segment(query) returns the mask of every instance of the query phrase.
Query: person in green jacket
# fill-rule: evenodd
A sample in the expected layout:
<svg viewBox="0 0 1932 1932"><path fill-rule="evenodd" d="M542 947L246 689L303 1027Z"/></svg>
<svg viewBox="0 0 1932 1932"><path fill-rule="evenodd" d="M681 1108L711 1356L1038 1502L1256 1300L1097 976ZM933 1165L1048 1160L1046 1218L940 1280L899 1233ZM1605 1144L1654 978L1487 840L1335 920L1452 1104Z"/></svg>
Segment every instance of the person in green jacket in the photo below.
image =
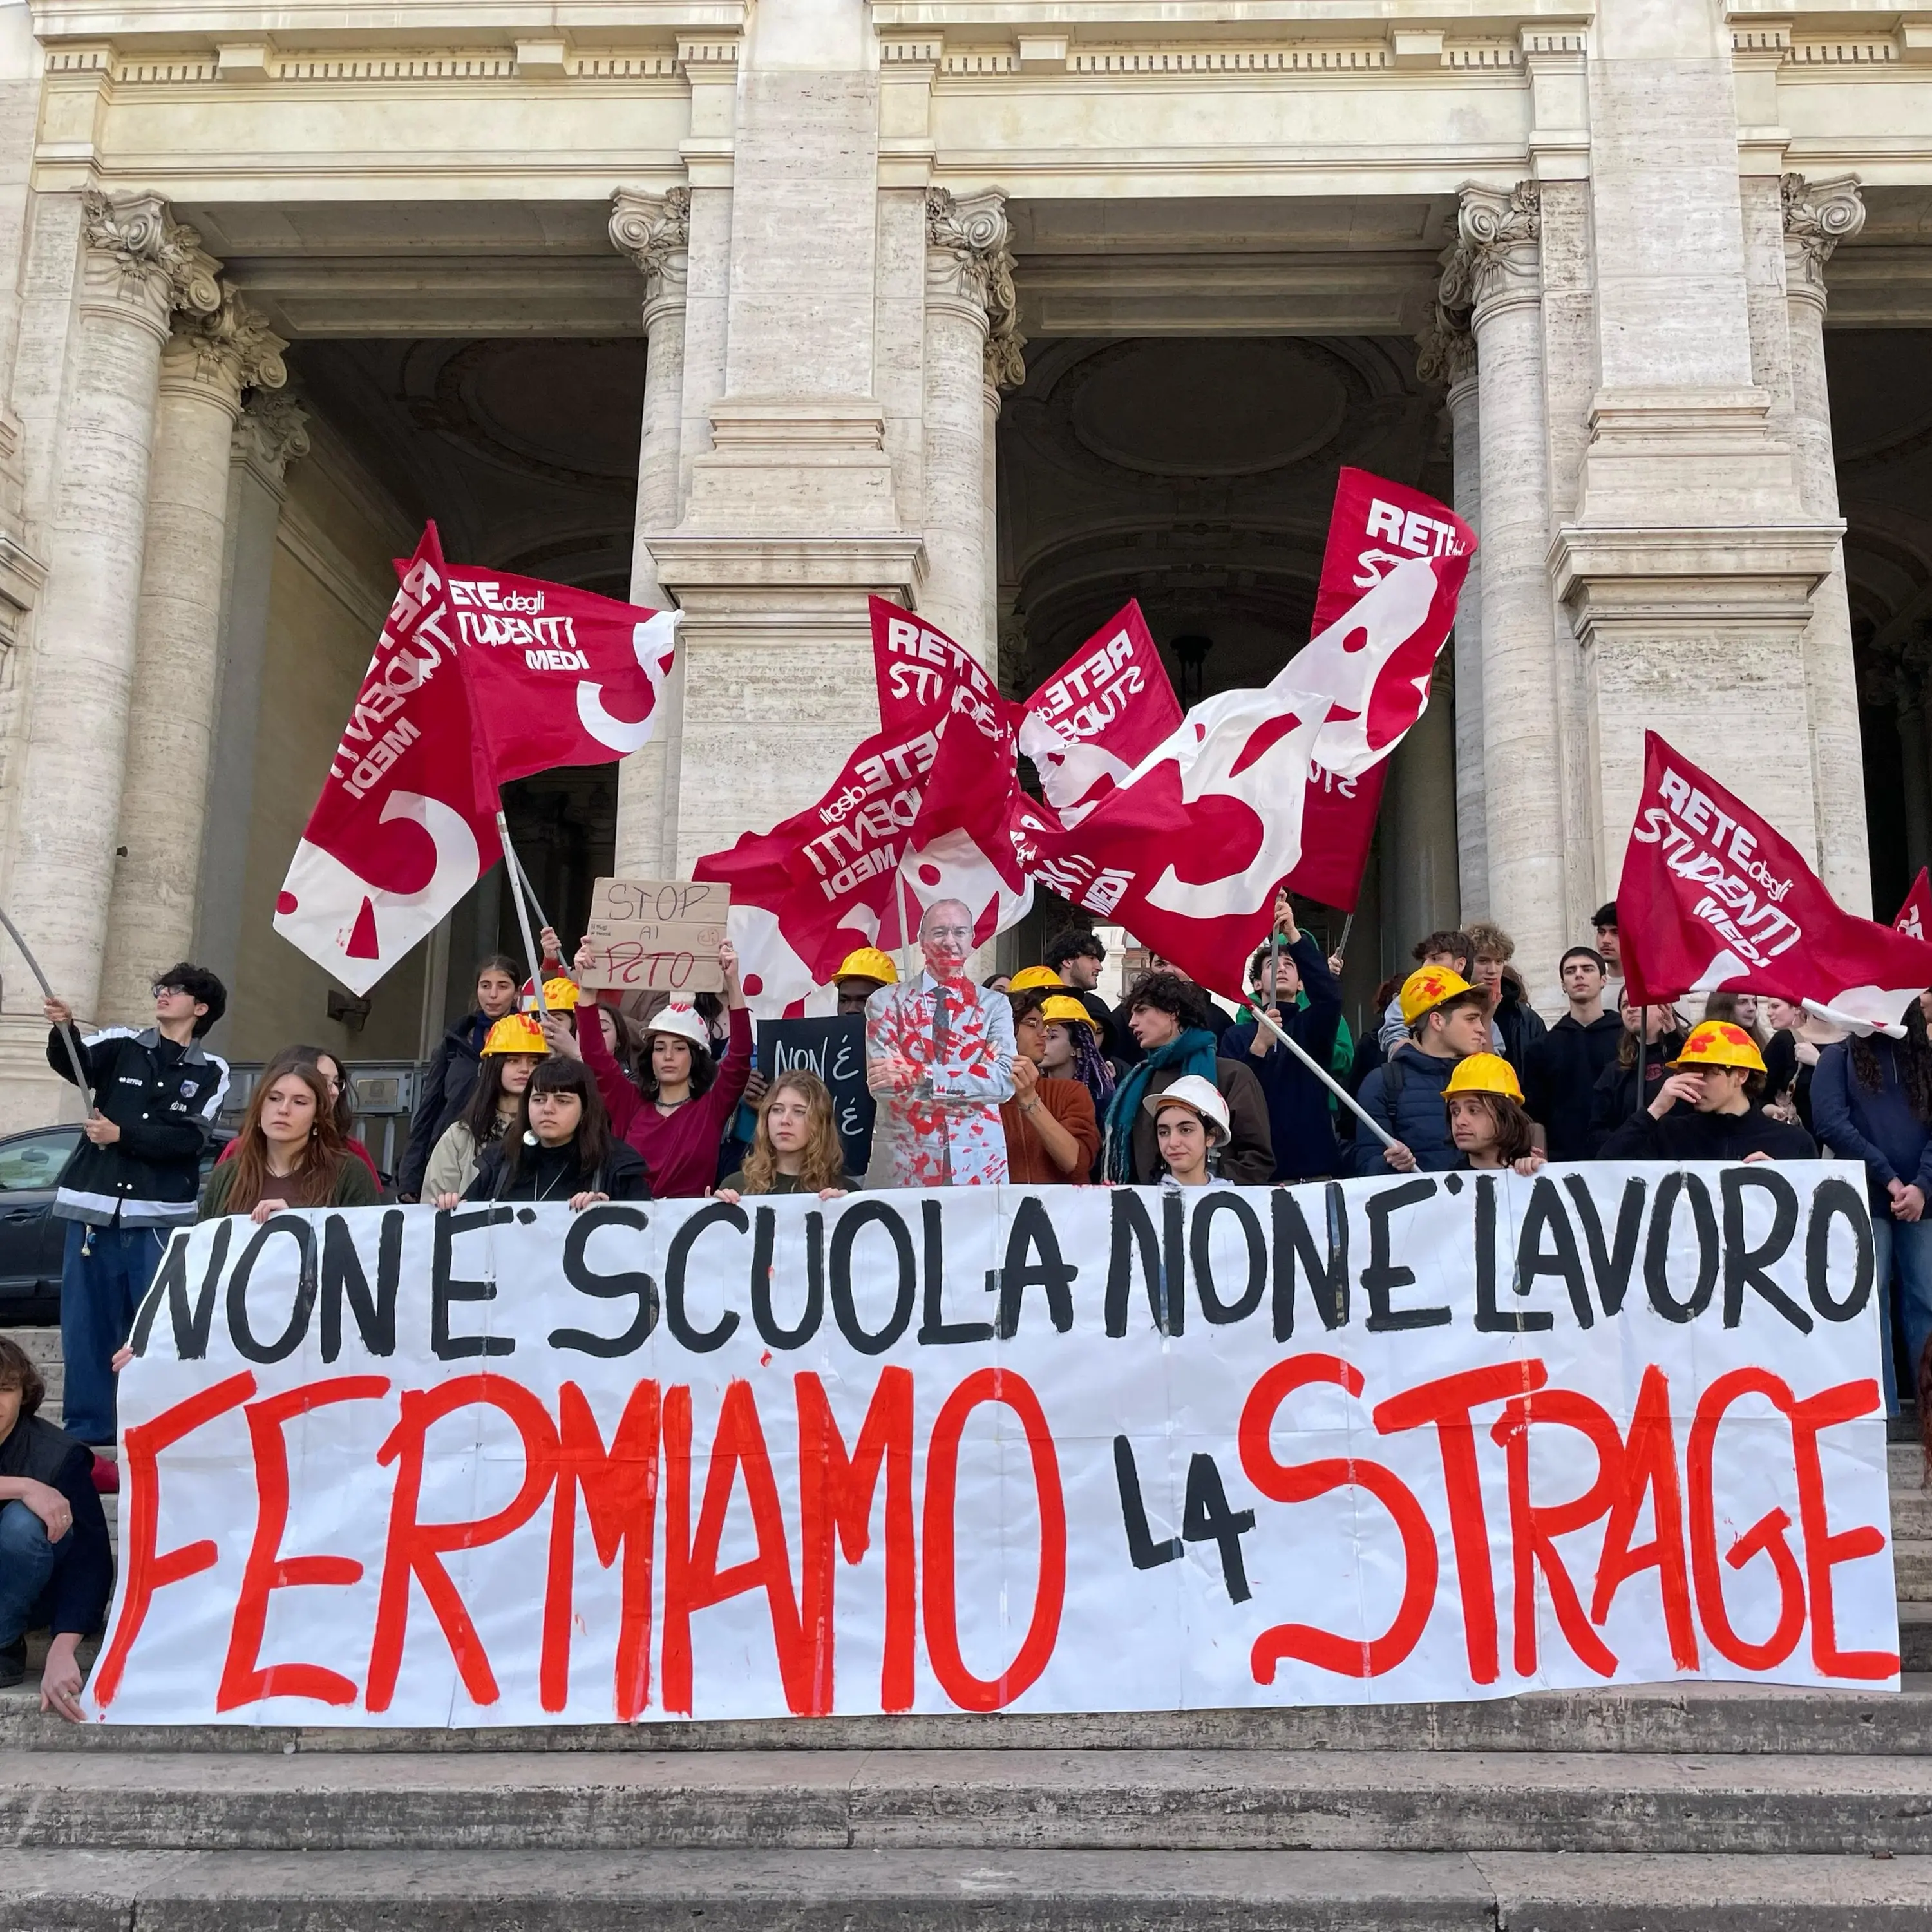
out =
<svg viewBox="0 0 1932 1932"><path fill-rule="evenodd" d="M368 1206L379 1198L368 1168L347 1150L338 1128L328 1087L314 1062L285 1050L266 1066L251 1097L232 1157L215 1166L204 1185L198 1204L198 1220L246 1213L257 1223L290 1208Z"/></svg>

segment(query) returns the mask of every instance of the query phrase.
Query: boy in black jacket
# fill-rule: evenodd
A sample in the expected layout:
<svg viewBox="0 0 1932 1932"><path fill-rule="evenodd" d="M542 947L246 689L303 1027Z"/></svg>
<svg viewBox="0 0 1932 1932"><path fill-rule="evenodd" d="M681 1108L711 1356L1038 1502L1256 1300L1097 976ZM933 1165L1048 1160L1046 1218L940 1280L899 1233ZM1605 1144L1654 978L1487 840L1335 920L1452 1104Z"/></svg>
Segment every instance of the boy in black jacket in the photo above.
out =
<svg viewBox="0 0 1932 1932"><path fill-rule="evenodd" d="M1576 1162L1592 1157L1596 1134L1592 1123L1595 1089L1604 1070L1616 1058L1623 1028L1618 1015L1604 1010L1603 994L1607 980L1606 962L1593 948L1573 946L1563 954L1558 969L1569 1010L1544 1036L1532 1043L1523 1082L1528 1112L1545 1130L1546 1152L1552 1162Z"/></svg>
<svg viewBox="0 0 1932 1932"><path fill-rule="evenodd" d="M113 1354L128 1339L135 1310L148 1287L170 1232L194 1220L202 1159L229 1085L228 1066L199 1042L226 1010L226 989L212 972L184 962L156 977L154 1026L148 1028L109 1028L86 1037L80 1052L92 1106L80 1142L59 1177L52 1214L68 1222L61 1303L65 1377L64 1409L68 1432L88 1445L112 1444L116 1437ZM44 1009L51 1028L46 1052L52 1069L70 1081L74 1076L60 1030L73 1021L66 1003L49 999Z"/></svg>

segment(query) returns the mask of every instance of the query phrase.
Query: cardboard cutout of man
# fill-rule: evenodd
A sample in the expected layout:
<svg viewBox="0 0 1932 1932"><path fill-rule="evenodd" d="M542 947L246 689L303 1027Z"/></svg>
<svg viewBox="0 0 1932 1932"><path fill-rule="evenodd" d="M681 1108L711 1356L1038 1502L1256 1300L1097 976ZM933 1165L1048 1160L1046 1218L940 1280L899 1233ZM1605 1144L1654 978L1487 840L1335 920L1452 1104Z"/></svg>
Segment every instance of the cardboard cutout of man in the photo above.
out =
<svg viewBox="0 0 1932 1932"><path fill-rule="evenodd" d="M1016 1052L1011 1009L1005 995L974 985L965 968L974 941L974 917L962 902L940 899L926 909L918 933L926 968L913 982L879 988L866 1002L868 1085L880 1101L868 1185L878 1189L1003 1184L1008 1174L1004 1134L998 1108L1013 1093L1012 1063Z"/></svg>

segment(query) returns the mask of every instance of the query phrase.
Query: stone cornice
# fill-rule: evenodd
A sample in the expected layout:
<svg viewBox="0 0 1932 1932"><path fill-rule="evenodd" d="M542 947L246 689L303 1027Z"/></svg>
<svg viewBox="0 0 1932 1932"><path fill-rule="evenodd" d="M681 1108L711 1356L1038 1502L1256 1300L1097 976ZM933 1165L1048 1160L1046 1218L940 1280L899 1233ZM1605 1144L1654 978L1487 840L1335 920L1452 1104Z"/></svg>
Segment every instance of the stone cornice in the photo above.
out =
<svg viewBox="0 0 1932 1932"><path fill-rule="evenodd" d="M932 188L926 194L928 299L951 300L966 304L985 317L987 331L985 356L985 378L994 388L1016 388L1024 381L1024 336L1020 331L1004 195L995 190L959 199L944 188Z"/></svg>
<svg viewBox="0 0 1932 1932"><path fill-rule="evenodd" d="M1781 177L1780 185L1785 244L1787 293L1794 298L1814 301L1822 310L1826 299L1825 268L1838 244L1856 235L1863 226L1865 212L1856 176L1850 174L1809 182L1803 175L1789 172Z"/></svg>

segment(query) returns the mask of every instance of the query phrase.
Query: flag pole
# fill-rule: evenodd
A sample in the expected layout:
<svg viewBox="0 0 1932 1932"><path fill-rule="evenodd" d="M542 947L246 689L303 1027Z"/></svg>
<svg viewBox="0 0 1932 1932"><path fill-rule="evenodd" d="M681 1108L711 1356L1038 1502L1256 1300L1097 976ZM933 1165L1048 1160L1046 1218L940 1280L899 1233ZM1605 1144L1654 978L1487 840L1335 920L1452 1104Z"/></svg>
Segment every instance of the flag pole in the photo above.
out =
<svg viewBox="0 0 1932 1932"><path fill-rule="evenodd" d="M523 868L520 858L504 841L506 855L520 879L534 914L536 928L539 932L551 926L526 870Z"/></svg>
<svg viewBox="0 0 1932 1932"><path fill-rule="evenodd" d="M1394 1137L1384 1129L1339 1082L1294 1040L1267 1017L1264 1012L1255 1014L1258 1025L1292 1053L1387 1148L1398 1144Z"/></svg>
<svg viewBox="0 0 1932 1932"><path fill-rule="evenodd" d="M506 861L506 871L516 904L519 923L536 992L539 1015L548 1017L549 1011L544 994L541 962L536 944L529 904L525 901L524 873L510 838L506 814L500 803L496 815L496 826Z"/></svg>
<svg viewBox="0 0 1932 1932"><path fill-rule="evenodd" d="M47 1000L54 1000L57 997L31 950L4 908L0 908L0 922L23 958ZM77 1086L85 1102L92 1110L94 1102L71 1024L63 1022L58 1028L65 1046Z"/></svg>

